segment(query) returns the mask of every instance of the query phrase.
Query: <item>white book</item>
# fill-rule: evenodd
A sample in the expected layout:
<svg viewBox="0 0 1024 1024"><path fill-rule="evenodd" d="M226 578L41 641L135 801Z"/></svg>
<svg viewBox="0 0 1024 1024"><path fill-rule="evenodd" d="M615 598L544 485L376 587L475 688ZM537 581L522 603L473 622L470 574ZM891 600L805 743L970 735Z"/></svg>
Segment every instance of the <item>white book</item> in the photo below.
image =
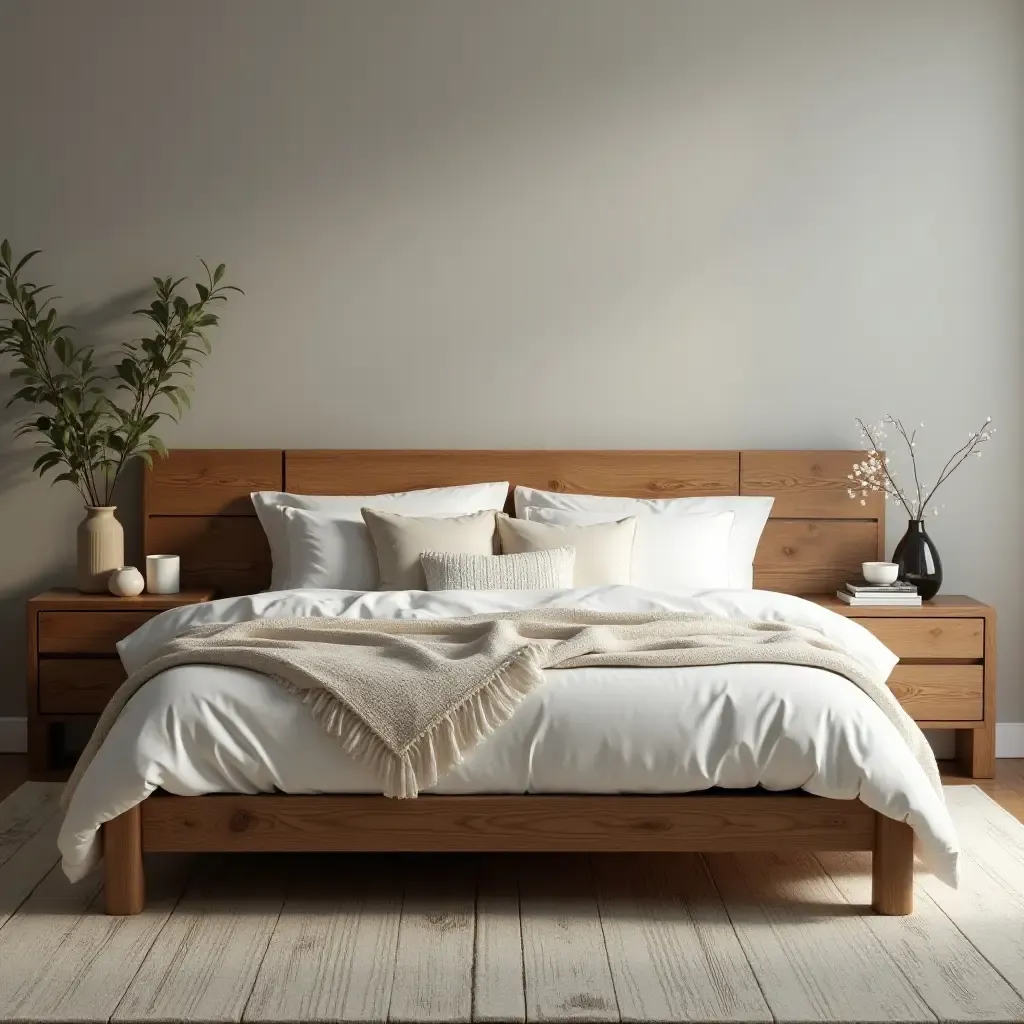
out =
<svg viewBox="0 0 1024 1024"><path fill-rule="evenodd" d="M877 607L881 606L904 607L922 606L922 601L919 595L896 596L892 595L856 597L845 591L837 591L836 596L842 601L853 607Z"/></svg>

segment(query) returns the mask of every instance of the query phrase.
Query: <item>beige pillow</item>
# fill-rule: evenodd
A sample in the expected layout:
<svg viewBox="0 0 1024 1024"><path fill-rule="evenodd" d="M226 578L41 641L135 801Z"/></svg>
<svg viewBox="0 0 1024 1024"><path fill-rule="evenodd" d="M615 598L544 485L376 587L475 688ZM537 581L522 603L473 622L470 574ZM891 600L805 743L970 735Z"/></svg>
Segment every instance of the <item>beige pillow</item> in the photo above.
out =
<svg viewBox="0 0 1024 1024"><path fill-rule="evenodd" d="M575 548L574 587L630 583L632 551L637 519L631 516L615 522L587 525L554 525L512 518L500 513L496 519L502 553L516 553L564 547Z"/></svg>
<svg viewBox="0 0 1024 1024"><path fill-rule="evenodd" d="M457 554L449 552L424 552L420 557L429 590L530 590L567 589L573 587L574 550L570 548L555 548L547 550L514 554L488 555Z"/></svg>
<svg viewBox="0 0 1024 1024"><path fill-rule="evenodd" d="M369 532L376 552L379 575L378 590L426 590L426 579L419 559L424 551L442 551L465 554L493 555L496 549L495 511L482 511L468 515L451 517L414 517L362 508L361 513Z"/></svg>

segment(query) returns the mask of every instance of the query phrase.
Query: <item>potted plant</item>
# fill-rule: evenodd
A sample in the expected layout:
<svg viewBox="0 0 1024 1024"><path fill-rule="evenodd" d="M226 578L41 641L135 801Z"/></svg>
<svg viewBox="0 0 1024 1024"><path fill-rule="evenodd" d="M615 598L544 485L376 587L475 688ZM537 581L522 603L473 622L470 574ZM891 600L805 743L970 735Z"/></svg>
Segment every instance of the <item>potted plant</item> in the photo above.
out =
<svg viewBox="0 0 1024 1024"><path fill-rule="evenodd" d="M925 515L938 515L939 509L933 503L936 492L961 465L971 457L982 457L981 446L990 440L995 431L988 416L979 429L969 433L967 441L950 456L932 486L922 486L917 461L917 433L923 424L909 432L900 419L887 415L876 424L869 425L859 418L854 420L860 429L862 441L867 449L867 459L854 465L848 479L852 482L847 494L864 505L867 492L882 492L886 500L900 501L909 516L907 531L894 550L893 560L899 567L898 578L915 584L923 601L935 597L942 583L942 566L938 551L924 527ZM882 445L889 428L894 428L902 439L909 455L914 485L907 490L900 486Z"/></svg>
<svg viewBox="0 0 1024 1024"><path fill-rule="evenodd" d="M150 464L153 454L166 455L166 447L153 431L164 416L177 420L190 402L195 370L211 349L206 333L219 322L213 307L239 288L223 283L225 264L212 269L202 260L207 283L195 283L197 301L191 302L177 291L187 279L154 278L155 298L147 308L134 311L151 322L150 336L123 343L113 366L101 367L92 346L75 346L70 337L72 328L61 321L47 293L50 285L38 285L23 279L24 270L39 249L15 260L8 240L0 244L0 356L10 356L16 364L10 373L18 388L8 405L26 404L35 411L16 426L15 435L33 435L44 451L34 462L33 471L75 485L84 500L86 515L78 530L77 585L84 593L105 591L109 572L124 565L123 531L115 516L114 493L125 467L136 456Z"/></svg>

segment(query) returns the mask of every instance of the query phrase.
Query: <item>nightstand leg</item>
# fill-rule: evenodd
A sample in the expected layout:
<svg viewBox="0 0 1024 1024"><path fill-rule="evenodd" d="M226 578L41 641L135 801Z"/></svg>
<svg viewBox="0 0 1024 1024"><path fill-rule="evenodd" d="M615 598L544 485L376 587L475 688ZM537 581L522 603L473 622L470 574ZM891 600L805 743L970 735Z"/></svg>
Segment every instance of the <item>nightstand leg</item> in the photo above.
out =
<svg viewBox="0 0 1024 1024"><path fill-rule="evenodd" d="M957 730L955 741L956 758L961 771L972 778L992 779L995 774L995 758L994 725L988 724L978 728Z"/></svg>

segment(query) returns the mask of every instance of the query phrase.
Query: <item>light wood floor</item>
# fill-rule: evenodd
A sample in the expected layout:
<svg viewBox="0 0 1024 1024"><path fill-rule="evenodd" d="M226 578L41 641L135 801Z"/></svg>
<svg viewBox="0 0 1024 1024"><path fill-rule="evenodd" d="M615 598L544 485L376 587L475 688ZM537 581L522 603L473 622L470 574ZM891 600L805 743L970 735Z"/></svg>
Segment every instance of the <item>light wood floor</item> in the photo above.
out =
<svg viewBox="0 0 1024 1024"><path fill-rule="evenodd" d="M0 1024L316 1024L327 1021L391 1024L554 1024L672 1022L795 1024L861 1022L1004 1024L1024 1018L1024 825L971 786L951 786L946 797L963 846L960 889L953 890L922 869L916 875L914 915L882 918L869 912L870 854L548 855L149 855L149 905L138 917L110 918L102 914L98 876L70 886L56 863L57 785L31 784L9 798L0 817Z"/></svg>

